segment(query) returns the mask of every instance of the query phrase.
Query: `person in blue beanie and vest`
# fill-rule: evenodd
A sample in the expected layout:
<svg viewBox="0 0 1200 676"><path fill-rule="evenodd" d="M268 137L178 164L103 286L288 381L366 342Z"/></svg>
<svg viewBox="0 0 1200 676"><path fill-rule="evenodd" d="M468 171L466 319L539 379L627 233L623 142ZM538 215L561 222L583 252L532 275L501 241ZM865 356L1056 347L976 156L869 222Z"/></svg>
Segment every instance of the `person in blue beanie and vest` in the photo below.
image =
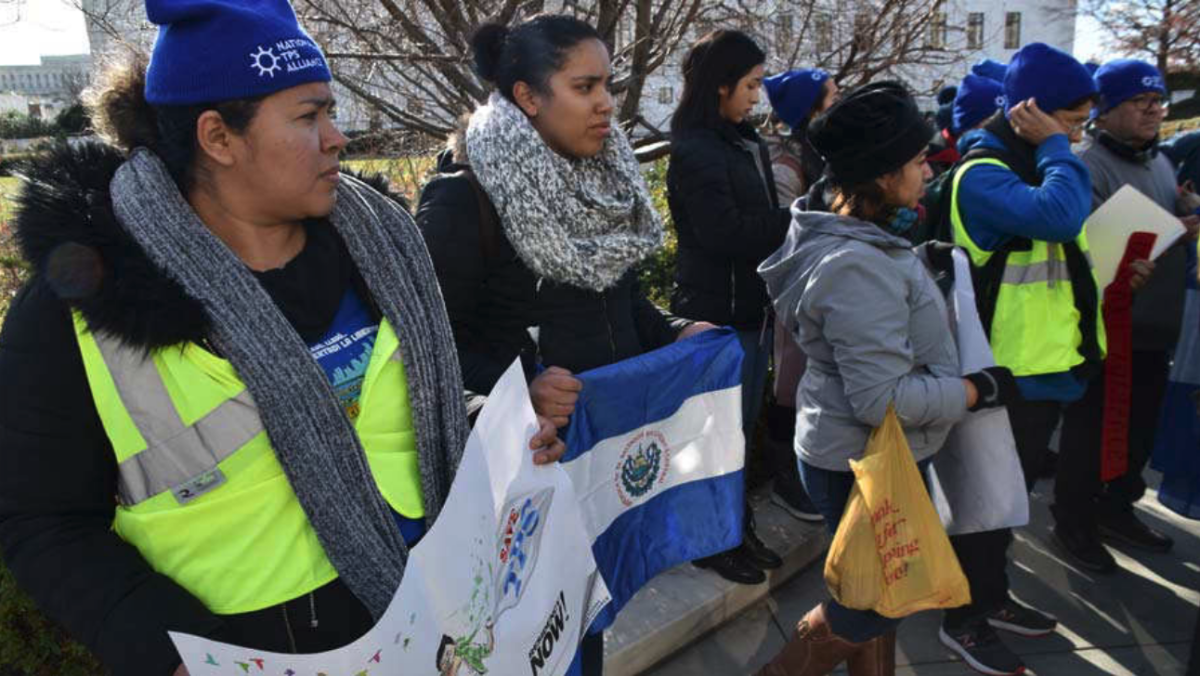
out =
<svg viewBox="0 0 1200 676"><path fill-rule="evenodd" d="M1032 489L1064 403L1078 400L1103 359L1105 340L1099 310L1099 296L1088 256L1084 222L1092 207L1089 171L1071 152L1070 142L1080 140L1098 92L1085 68L1066 53L1041 43L1032 43L1019 50L1006 69L1004 82L1005 108L964 144L964 159L953 176L950 214L955 243L965 249L973 264L978 308L997 363L1013 370L1024 400L1007 405L1027 488ZM939 636L941 642L983 673L1014 674L1023 671L1022 661L999 641L995 628L1033 637L1054 631L1057 620L1017 602L1009 595L1006 551L1013 538L1010 529L953 537L952 542L971 585L972 604L946 612Z"/></svg>
<svg viewBox="0 0 1200 676"><path fill-rule="evenodd" d="M347 140L334 124L331 74L322 51L300 26L287 0L148 0L147 17L160 28L152 55L111 67L89 95L94 125L112 144L62 145L30 162L14 223L33 275L11 304L0 337L0 377L8 389L0 414L0 543L7 568L42 611L85 645L116 675L186 675L167 631L183 632L276 653L313 653L341 647L363 636L387 609L405 573L409 553L442 511L468 435L468 403L439 286L421 236L403 204L338 168ZM564 451L551 422L545 418L531 443L535 464L554 462Z"/></svg>
<svg viewBox="0 0 1200 676"><path fill-rule="evenodd" d="M819 69L798 69L767 77L763 82L772 110L766 123L763 138L769 150L779 206L788 207L820 179L825 169L825 163L808 138L808 121L830 108L840 97L839 89L827 72ZM773 401L766 406L767 440L774 447L770 455L777 460L770 500L795 518L806 521L820 521L822 517L809 498L800 479L792 450L796 416L795 405L796 389L806 364L805 357L788 333L775 321L773 355ZM786 126L787 134L781 133L780 126Z"/></svg>
<svg viewBox="0 0 1200 676"><path fill-rule="evenodd" d="M1153 448L1161 405L1166 389L1171 353L1180 333L1189 260L1194 260L1196 218L1179 197L1173 165L1157 148L1158 135L1166 113L1167 95L1163 75L1151 64L1131 59L1118 59L1101 65L1094 77L1102 99L1094 124L1077 153L1092 173L1092 208L1099 207L1120 188L1129 184L1169 212L1182 216L1192 232L1154 261L1134 261L1136 267L1151 274L1134 294L1130 316L1125 320L1131 327L1131 354L1125 355L1132 367L1129 385L1127 472L1105 484L1101 482L1102 432L1116 421L1106 420L1106 387L1116 386L1101 376L1092 380L1084 397L1065 409L1053 510L1056 537L1075 563L1093 572L1112 573L1118 566L1100 540L1110 540L1155 553L1170 550L1173 540L1137 519L1132 506L1146 493L1142 472ZM1115 329L1118 320L1105 309L1107 319Z"/></svg>

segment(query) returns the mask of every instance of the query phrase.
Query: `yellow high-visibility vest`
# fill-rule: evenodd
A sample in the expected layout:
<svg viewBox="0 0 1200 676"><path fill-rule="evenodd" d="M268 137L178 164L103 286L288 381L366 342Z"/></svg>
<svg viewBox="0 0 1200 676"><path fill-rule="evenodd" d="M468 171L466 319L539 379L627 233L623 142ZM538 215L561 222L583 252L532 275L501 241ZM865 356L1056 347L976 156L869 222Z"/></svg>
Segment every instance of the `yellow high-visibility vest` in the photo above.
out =
<svg viewBox="0 0 1200 676"><path fill-rule="evenodd" d="M1069 371L1086 360L1080 350L1083 340L1078 309L1062 244L1031 239L1032 246L1027 250L1010 251L1007 256L992 319L989 339L997 364L1008 367L1015 376L1031 376ZM980 269L986 265L994 253L983 249L972 239L962 219L958 200L961 179L972 166L990 164L1008 168L1004 162L992 157L965 162L953 175L950 214L955 243L967 251L974 266ZM1105 331L1097 297L1096 336L1101 358L1106 350ZM1090 263L1086 227L1074 241Z"/></svg>
<svg viewBox="0 0 1200 676"><path fill-rule="evenodd" d="M136 548L152 567L185 588L216 614L234 614L262 609L303 595L337 578L273 450L252 397L230 363L192 343L152 352L130 348L111 336L89 332L81 315L75 312L75 328L91 393L118 464L118 502L113 529ZM399 341L391 325L382 320L362 385L359 413L353 422L378 488L389 505L406 518L424 517L415 435Z"/></svg>

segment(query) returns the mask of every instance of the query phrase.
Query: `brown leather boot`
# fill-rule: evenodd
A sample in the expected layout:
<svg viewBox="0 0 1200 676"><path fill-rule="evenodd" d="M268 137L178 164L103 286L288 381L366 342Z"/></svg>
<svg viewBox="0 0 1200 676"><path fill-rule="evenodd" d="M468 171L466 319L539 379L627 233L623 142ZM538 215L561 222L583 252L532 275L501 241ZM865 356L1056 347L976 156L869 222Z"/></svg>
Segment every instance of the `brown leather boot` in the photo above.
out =
<svg viewBox="0 0 1200 676"><path fill-rule="evenodd" d="M896 633L894 630L862 644L861 648L847 659L848 676L894 676L895 670L895 649Z"/></svg>
<svg viewBox="0 0 1200 676"><path fill-rule="evenodd" d="M791 638L784 647L770 662L757 672L757 676L825 676L864 645L850 642L834 634L826 619L824 604L820 604L808 612L797 625Z"/></svg>

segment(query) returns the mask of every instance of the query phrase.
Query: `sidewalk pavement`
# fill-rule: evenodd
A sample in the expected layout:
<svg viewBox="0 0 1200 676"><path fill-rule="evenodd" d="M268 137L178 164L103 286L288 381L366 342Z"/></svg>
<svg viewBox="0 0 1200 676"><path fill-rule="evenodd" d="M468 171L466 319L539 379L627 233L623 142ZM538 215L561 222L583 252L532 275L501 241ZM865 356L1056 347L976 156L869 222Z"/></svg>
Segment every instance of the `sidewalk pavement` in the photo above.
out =
<svg viewBox="0 0 1200 676"><path fill-rule="evenodd" d="M1010 568L1012 592L1019 600L1056 615L1061 623L1056 633L1042 638L1024 638L1002 633L1005 643L1025 660L1028 674L1039 676L1123 676L1184 675L1200 596L1200 522L1182 519L1160 506L1152 489L1138 505L1139 516L1149 524L1171 535L1177 543L1169 554L1153 554L1116 547L1111 548L1122 570L1111 576L1097 576L1068 564L1049 533L1053 523L1047 508L1052 499L1052 481L1042 480L1031 498L1031 524L1016 532L1015 562ZM640 674L644 676L727 675L752 673L778 651L794 626L807 610L827 596L822 575L823 557L817 555L801 574L767 593L740 614L688 646ZM925 612L908 619L898 632L897 674L901 676L948 676L974 673L937 641L940 612ZM605 648L610 657L618 645ZM794 521L803 530L811 527ZM1158 479L1152 471L1146 478Z"/></svg>

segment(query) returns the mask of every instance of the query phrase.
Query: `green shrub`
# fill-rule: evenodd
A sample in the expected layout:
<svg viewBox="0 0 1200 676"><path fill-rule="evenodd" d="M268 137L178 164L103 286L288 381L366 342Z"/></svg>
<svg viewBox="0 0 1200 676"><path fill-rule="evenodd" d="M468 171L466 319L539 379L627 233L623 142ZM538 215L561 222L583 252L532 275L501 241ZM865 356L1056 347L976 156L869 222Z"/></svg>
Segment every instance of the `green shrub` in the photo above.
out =
<svg viewBox="0 0 1200 676"><path fill-rule="evenodd" d="M55 128L53 124L45 122L39 118L34 117L14 111L8 111L0 114L0 139L17 139L32 138L55 135Z"/></svg>
<svg viewBox="0 0 1200 676"><path fill-rule="evenodd" d="M9 571L0 565L0 674L7 676L97 676L108 673L86 648L70 639L60 627L46 620L24 593L18 589Z"/></svg>
<svg viewBox="0 0 1200 676"><path fill-rule="evenodd" d="M651 300L664 309L669 307L670 294L674 277L677 242L667 199L666 174L669 159L663 158L647 165L643 169L653 204L663 220L665 231L664 246L654 255L642 263L639 273L643 290Z"/></svg>

